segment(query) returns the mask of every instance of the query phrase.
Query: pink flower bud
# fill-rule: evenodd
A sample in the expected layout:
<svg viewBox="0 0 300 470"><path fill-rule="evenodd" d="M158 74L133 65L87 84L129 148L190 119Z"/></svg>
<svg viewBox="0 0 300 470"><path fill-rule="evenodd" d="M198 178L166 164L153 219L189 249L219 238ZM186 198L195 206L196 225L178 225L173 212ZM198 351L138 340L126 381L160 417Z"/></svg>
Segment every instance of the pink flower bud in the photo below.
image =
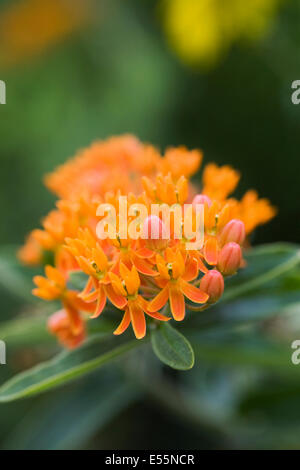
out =
<svg viewBox="0 0 300 470"><path fill-rule="evenodd" d="M161 250L167 247L168 241L168 237L166 227L165 225L159 217L154 215L151 215L146 218L143 224L142 235L142 239L146 239L146 243L149 249L154 250Z"/></svg>
<svg viewBox="0 0 300 470"><path fill-rule="evenodd" d="M237 243L240 245L242 245L245 239L245 226L243 222L239 220L235 219L233 219L225 225L225 226L221 232L220 237L220 241L221 245L225 245L226 243L233 242Z"/></svg>
<svg viewBox="0 0 300 470"><path fill-rule="evenodd" d="M209 197L203 194L197 194L194 198L192 204L195 210L197 204L200 205L200 204L205 205L205 204L209 207L210 207L212 203Z"/></svg>
<svg viewBox="0 0 300 470"><path fill-rule="evenodd" d="M229 242L222 248L219 254L218 268L223 275L231 275L235 273L240 266L242 258L241 246L234 242Z"/></svg>
<svg viewBox="0 0 300 470"><path fill-rule="evenodd" d="M200 285L200 289L207 293L209 296L208 303L213 303L217 302L222 295L224 290L224 280L222 275L219 271L215 270L210 270L205 274L201 280Z"/></svg>

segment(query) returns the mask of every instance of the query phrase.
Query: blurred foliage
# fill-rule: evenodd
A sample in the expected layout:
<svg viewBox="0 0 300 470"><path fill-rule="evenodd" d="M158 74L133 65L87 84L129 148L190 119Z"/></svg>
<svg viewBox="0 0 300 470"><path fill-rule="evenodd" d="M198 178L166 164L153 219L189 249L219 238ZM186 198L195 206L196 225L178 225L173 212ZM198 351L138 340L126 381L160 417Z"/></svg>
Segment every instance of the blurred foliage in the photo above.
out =
<svg viewBox="0 0 300 470"><path fill-rule="evenodd" d="M238 40L251 41L257 41L269 31L280 5L285 0L253 0L249 2L242 2L238 0L229 0L225 2L221 0L165 0L163 2L166 31L172 45L184 62L191 65L198 64L205 68L214 66L221 60L233 43Z"/></svg>
<svg viewBox="0 0 300 470"><path fill-rule="evenodd" d="M92 23L76 30L10 67L1 66L0 77L7 85L7 105L0 107L0 208L2 215L0 230L0 290L1 294L0 335L8 344L8 366L0 366L1 384L16 375L18 391L32 376L32 366L43 361L48 364L57 353L57 347L46 331L44 318L55 310L55 305L46 308L30 297L32 272L19 266L15 258L15 247L53 204L53 199L40 183L44 174L95 139L118 133L131 132L160 146L185 144L190 147L201 147L207 159L220 164L230 164L242 171L241 192L252 186L279 208L279 216L268 226L260 229L252 242L299 241L299 108L291 103L291 82L299 78L300 4L298 0L282 2L265 34L257 41L245 43L237 38L220 61L208 70L185 65L168 45L160 3L152 0L100 0L92 4ZM291 343L300 333L300 272L297 246L276 244L249 251L248 266L238 278L229 279L225 300L206 312L193 314L180 330L192 344L196 356L195 367L185 372L172 370L162 365L153 354L150 344L145 344L116 361L61 388L24 400L1 404L0 448L162 448L299 448L300 420L298 402L300 390L298 367L291 364ZM96 328L91 343L83 346L89 366L98 367L110 359L107 355L106 333L112 329L108 318L101 331ZM82 372L81 354L75 353L60 353L58 364L61 375L66 364ZM0 23L3 10L27 0L0 1ZM26 377L16 374L28 369ZM241 0L245 6L253 0Z"/></svg>

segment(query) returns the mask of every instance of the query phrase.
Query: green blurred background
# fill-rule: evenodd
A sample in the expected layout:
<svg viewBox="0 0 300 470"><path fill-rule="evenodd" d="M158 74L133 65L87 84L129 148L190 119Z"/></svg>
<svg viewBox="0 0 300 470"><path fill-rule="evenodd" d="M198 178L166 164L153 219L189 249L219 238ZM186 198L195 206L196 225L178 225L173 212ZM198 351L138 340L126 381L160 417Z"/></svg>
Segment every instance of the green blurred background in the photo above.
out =
<svg viewBox="0 0 300 470"><path fill-rule="evenodd" d="M242 176L237 195L250 188L257 189L260 196L269 198L279 211L278 216L266 226L258 229L253 238L253 244L280 241L299 242L300 107L291 103L291 83L300 78L300 4L298 0L284 1L270 14L271 20L263 34L250 40L238 39L232 40L213 63L208 64L200 58L191 62L178 53L167 31L168 3L163 1L141 0L54 1L66 5L66 23L70 11L77 8L86 19L66 34L55 35L39 47L46 15L40 5L45 1L19 0L1 0L0 8L0 34L0 79L7 83L7 105L0 105L0 242L3 247L22 243L25 236L53 206L54 198L42 185L43 175L94 140L122 133L131 133L162 148L173 144L204 149L204 163L230 164L241 171ZM100 432L100 420L91 425L87 434L68 437L66 447L119 448L195 448L226 447L226 436L209 424L209 430L172 417L147 399L138 399L133 389L127 392L128 407ZM67 408L71 428L77 427L76 414L86 384L82 382L50 396L1 407L0 433L5 447L43 447L47 441L55 448L58 444L58 428L64 434L63 424L52 428L51 413L61 420L61 410ZM246 375L231 368L212 372L205 364L197 373L198 382L205 376L207 398L211 387L221 392L213 404L224 411L234 395L260 374L255 370ZM2 291L1 321L9 318L19 311L20 302ZM255 402L255 412L259 416L272 388L272 377ZM95 374L95 386L86 415L93 413L99 391L104 389ZM288 401L282 399L275 411L283 418ZM253 0L241 0L245 16ZM114 389L114 375L107 371L107 382ZM220 16L224 14L219 0L211 0L220 11ZM296 388L291 386L293 400L300 390L298 382ZM291 398L283 385L279 392ZM196 27L201 29L205 23L204 16ZM27 35L34 39L25 48ZM75 392L70 399L68 393L75 388ZM229 0L227 15L231 15ZM271 421L276 419L270 410ZM10 62L10 54L17 57Z"/></svg>

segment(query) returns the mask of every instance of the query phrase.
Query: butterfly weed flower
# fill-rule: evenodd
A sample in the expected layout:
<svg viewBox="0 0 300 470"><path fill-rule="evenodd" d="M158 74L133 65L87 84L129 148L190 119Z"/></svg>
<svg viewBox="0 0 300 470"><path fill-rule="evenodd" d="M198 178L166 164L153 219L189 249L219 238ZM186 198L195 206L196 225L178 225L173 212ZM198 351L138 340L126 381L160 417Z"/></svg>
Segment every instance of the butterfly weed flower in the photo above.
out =
<svg viewBox="0 0 300 470"><path fill-rule="evenodd" d="M185 316L185 303L184 296L195 303L204 304L208 299L209 295L189 282L196 279L198 275L198 263L196 259L188 257L188 255L183 256L180 250L167 248L165 252L165 257L157 255L156 263L159 275L155 280L157 284L161 289L160 293L150 302L149 309L152 311L160 310L169 300L170 308L174 319L181 322Z"/></svg>
<svg viewBox="0 0 300 470"><path fill-rule="evenodd" d="M148 303L139 293L140 281L139 275L135 267L133 265L130 271L123 263L120 263L120 276L110 272L110 276L113 288L117 294L124 298L125 303L124 307L125 311L124 315L120 324L114 332L115 335L122 334L128 327L131 322L136 338L140 339L144 337L146 333L146 327L145 314L159 321L167 321L171 319L155 311L150 311Z"/></svg>
<svg viewBox="0 0 300 470"><path fill-rule="evenodd" d="M33 280L37 287L33 291L34 295L48 301L59 299L62 303L63 309L53 315L48 322L48 327L51 332L56 334L61 343L67 347L73 348L80 344L85 339L85 323L82 316L82 311L94 310L96 306L87 304L81 300L76 291L67 289L67 282L63 274L57 269L49 265L45 266L45 277L41 276L35 276Z"/></svg>
<svg viewBox="0 0 300 470"><path fill-rule="evenodd" d="M58 300L63 307L48 319L48 328L67 349L79 346L88 334L88 324L101 315L110 315L107 305L112 304L120 314L119 324L115 326L114 335L121 335L131 326L137 339L143 338L147 331L147 324L173 320L182 321L188 319L191 310L201 310L221 299L224 289L224 277L235 274L243 265L243 250L249 243L249 234L258 226L270 220L277 213L268 200L259 198L255 191L250 190L239 201L232 196L241 175L231 167L209 164L204 168L201 191L189 179L198 169L202 161L202 152L181 147L167 149L164 156L152 145L142 143L135 136L125 135L94 143L46 177L46 186L60 198L55 207L41 222L41 228L33 230L18 255L25 264L43 264L44 254L50 251L53 255L54 265L45 267L45 276L35 276L33 294L47 301ZM81 289L72 288L72 272L81 273L87 277ZM198 209L200 205L204 232L200 244L196 244ZM191 236L186 235L187 224L193 228ZM157 211L148 215L154 206Z"/></svg>
<svg viewBox="0 0 300 470"><path fill-rule="evenodd" d="M88 229L79 231L79 238L75 239L66 238L68 251L73 255L82 271L89 276L88 280L84 289L78 296L85 302L89 304L96 301L97 302L95 311L93 313L92 318L96 318L101 314L105 307L108 298L116 307L120 308L124 307L125 302L122 296L116 294L112 288L109 276L109 262L107 257L100 245Z"/></svg>

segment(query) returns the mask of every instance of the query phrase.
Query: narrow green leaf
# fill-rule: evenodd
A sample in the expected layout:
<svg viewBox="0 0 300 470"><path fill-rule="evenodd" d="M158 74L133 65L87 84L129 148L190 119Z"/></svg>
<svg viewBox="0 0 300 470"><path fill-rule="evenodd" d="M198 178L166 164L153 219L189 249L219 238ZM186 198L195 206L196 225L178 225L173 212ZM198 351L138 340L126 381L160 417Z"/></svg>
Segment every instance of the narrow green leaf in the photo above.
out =
<svg viewBox="0 0 300 470"><path fill-rule="evenodd" d="M6 342L8 348L19 346L33 346L52 339L53 338L46 329L46 315L42 313L40 314L32 315L25 317L24 316L5 322L0 323L0 338Z"/></svg>
<svg viewBox="0 0 300 470"><path fill-rule="evenodd" d="M7 402L34 395L48 390L70 381L96 369L144 343L136 340L130 341L101 334L90 338L82 347L75 350L69 351L64 351L53 359L37 366L14 377L0 387L0 403Z"/></svg>
<svg viewBox="0 0 300 470"><path fill-rule="evenodd" d="M119 369L106 367L99 373L95 372L78 383L70 386L51 394L34 400L30 405L26 413L5 439L3 448L8 449L42 450L73 449L83 446L93 434L99 431L121 412L137 400L140 396L140 392L137 387L125 382L123 374L119 373Z"/></svg>
<svg viewBox="0 0 300 470"><path fill-rule="evenodd" d="M292 350L290 344L277 342L265 337L256 331L245 330L230 333L221 331L217 332L213 331L203 333L202 335L191 333L191 337L197 361L202 361L219 364L250 366L268 368L273 369L280 373L291 374L296 376L300 375L297 368L291 361Z"/></svg>
<svg viewBox="0 0 300 470"><path fill-rule="evenodd" d="M300 301L300 291L296 292L284 292L272 293L266 292L266 295L257 295L249 297L244 297L238 298L229 302L222 302L203 312L190 316L190 320L186 324L188 329L194 325L201 335L203 328L215 328L224 327L229 328L261 321L274 317L277 314L281 314L288 306L297 305Z"/></svg>
<svg viewBox="0 0 300 470"><path fill-rule="evenodd" d="M264 245L251 249L245 253L245 258L247 262L246 268L239 271L238 275L228 280L226 284L226 289L222 301L228 301L232 299L257 290L262 289L267 285L271 285L280 278L284 277L300 265L300 251L299 246L287 244L271 244L269 245Z"/></svg>
<svg viewBox="0 0 300 470"><path fill-rule="evenodd" d="M194 353L190 344L186 338L168 323L163 323L160 327L152 331L151 336L151 341L153 350L158 358L164 363L175 369L182 370L187 370L192 368L194 364Z"/></svg>

